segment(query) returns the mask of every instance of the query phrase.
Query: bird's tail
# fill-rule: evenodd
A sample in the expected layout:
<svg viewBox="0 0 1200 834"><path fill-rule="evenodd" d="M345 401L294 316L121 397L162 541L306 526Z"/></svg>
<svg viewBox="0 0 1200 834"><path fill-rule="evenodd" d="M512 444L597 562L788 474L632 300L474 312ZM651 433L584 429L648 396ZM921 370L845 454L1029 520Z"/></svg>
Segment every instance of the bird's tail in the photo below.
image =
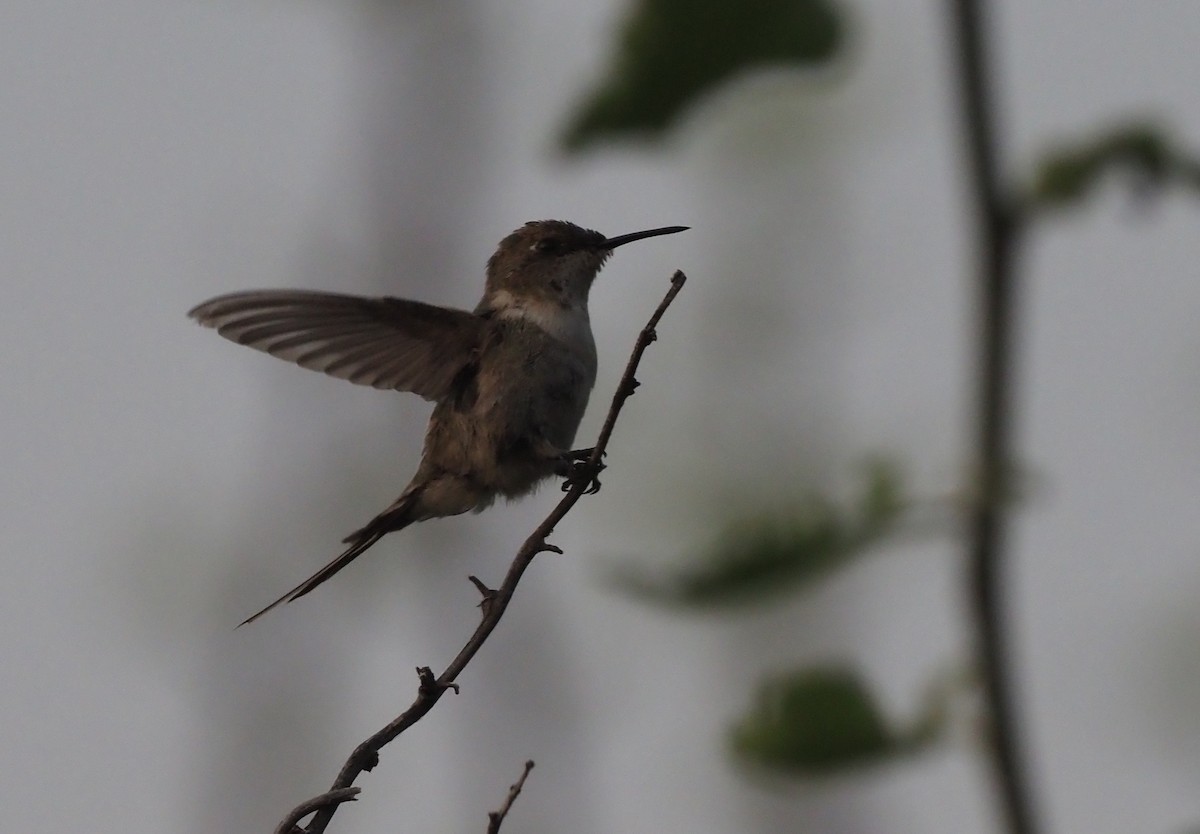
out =
<svg viewBox="0 0 1200 834"><path fill-rule="evenodd" d="M416 494L406 494L394 504L362 528L343 540L351 545L336 558L289 592L239 624L239 628L256 620L275 608L305 595L340 571L356 558L371 547L388 533L402 529L417 520L411 513L416 498Z"/></svg>

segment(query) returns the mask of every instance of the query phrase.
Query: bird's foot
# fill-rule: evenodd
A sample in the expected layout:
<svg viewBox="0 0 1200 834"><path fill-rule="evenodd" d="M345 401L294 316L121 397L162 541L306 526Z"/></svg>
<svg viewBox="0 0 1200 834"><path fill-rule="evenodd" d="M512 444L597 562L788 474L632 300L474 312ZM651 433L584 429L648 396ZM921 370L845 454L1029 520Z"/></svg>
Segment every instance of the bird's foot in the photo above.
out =
<svg viewBox="0 0 1200 834"><path fill-rule="evenodd" d="M601 484L598 476L607 466L601 462L591 462L594 450L590 448L566 452L562 458L562 470L558 473L564 477L562 491L567 492L578 486L582 485L582 494L595 494L600 490Z"/></svg>
<svg viewBox="0 0 1200 834"><path fill-rule="evenodd" d="M560 477L569 477L575 474L578 469L587 465L594 453L594 447L576 450L562 451L554 451L547 454L553 465L554 474ZM604 468L602 463L599 468Z"/></svg>
<svg viewBox="0 0 1200 834"><path fill-rule="evenodd" d="M574 462L585 462L591 459L595 451L594 446L582 449L574 450L564 453L564 458ZM606 456L606 451L601 456Z"/></svg>

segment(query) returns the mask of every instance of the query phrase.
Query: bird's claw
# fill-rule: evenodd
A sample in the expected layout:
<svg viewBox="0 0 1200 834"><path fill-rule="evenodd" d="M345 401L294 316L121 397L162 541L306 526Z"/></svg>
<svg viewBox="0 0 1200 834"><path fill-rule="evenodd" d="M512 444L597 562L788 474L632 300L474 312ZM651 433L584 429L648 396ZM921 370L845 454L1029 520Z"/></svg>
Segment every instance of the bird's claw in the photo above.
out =
<svg viewBox="0 0 1200 834"><path fill-rule="evenodd" d="M596 494L600 489L601 483L598 476L607 466L602 463L592 463L587 459L573 461L569 471L564 475L565 479L562 488L562 492L569 492L577 486L583 485L582 495ZM587 450L589 458L591 450Z"/></svg>

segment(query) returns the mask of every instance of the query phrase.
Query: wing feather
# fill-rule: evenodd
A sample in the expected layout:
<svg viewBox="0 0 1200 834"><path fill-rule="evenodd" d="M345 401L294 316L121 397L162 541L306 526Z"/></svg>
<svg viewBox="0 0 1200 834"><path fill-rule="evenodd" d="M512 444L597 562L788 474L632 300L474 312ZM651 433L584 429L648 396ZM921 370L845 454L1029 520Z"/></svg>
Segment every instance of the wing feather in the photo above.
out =
<svg viewBox="0 0 1200 834"><path fill-rule="evenodd" d="M464 311L395 298L371 298L313 291L263 290L223 295L202 303L189 312L189 316L228 339L328 375L377 388L413 392L429 400L445 398L456 376L473 358L481 341L484 322L479 316Z"/></svg>

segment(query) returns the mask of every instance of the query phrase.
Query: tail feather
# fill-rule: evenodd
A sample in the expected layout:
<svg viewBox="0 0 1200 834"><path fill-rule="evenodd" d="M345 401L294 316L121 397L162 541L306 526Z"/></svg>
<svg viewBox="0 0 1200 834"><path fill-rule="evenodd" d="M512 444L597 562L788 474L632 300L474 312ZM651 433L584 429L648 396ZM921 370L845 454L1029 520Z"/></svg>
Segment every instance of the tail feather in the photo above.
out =
<svg viewBox="0 0 1200 834"><path fill-rule="evenodd" d="M264 614L293 600L297 600L361 556L376 542L388 534L407 527L422 516L414 517L414 511L421 489L410 486L395 503L368 522L366 527L358 529L341 540L350 546L339 556L258 613L244 619L237 628L252 623Z"/></svg>
<svg viewBox="0 0 1200 834"><path fill-rule="evenodd" d="M364 526L344 537L341 543L354 544L366 538L374 536L376 541L383 534L399 530L420 519L416 515L419 497L423 491L423 487L411 485L396 501Z"/></svg>
<svg viewBox="0 0 1200 834"><path fill-rule="evenodd" d="M388 533L401 529L411 523L414 519L406 517L411 501L401 506L398 502L364 527L347 537L344 541L351 544L345 551L295 588L239 624L238 628L253 622L277 607L302 597L335 575L356 558L371 547Z"/></svg>
<svg viewBox="0 0 1200 834"><path fill-rule="evenodd" d="M290 602L306 594L330 578L383 537L385 531L380 531L359 540L336 558L302 583L239 624L238 628L253 622L280 605Z"/></svg>

